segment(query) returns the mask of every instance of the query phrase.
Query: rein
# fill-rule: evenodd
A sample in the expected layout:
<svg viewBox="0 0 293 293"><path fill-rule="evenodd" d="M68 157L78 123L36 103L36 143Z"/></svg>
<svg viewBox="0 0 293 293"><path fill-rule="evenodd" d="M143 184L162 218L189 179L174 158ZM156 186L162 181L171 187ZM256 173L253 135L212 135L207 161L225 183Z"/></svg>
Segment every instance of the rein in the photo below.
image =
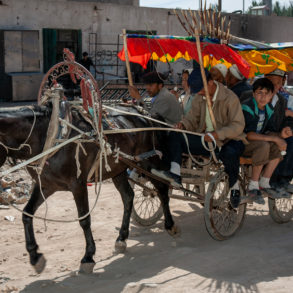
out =
<svg viewBox="0 0 293 293"><path fill-rule="evenodd" d="M107 106L103 106L107 109L115 111L126 115L130 115L140 117L163 125L168 126L168 128L158 127L153 127L126 129L117 129L103 130L103 127L99 130L97 118L95 119L96 133L98 137L93 141L94 132L85 132L81 130L65 120L58 118L59 121L63 123L80 133L78 135L69 139L62 140L63 142L48 149L40 154L5 171L0 173L3 176L19 169L49 155L50 153L58 151L62 147L73 142L78 143L75 158L79 157L78 156L79 145L83 142L99 143L100 147L100 151L98 155L99 172L99 187L97 192L97 181L95 185L96 200L91 210L85 215L72 220L63 220L49 219L46 217L47 211L47 206L46 199L42 193L41 184L40 173L38 170L38 166L30 166L36 170L42 196L46 206L46 210L45 217L36 216L21 210L4 199L8 204L20 212L32 218L38 219L51 222L66 223L80 221L86 218L91 214L97 203L101 189L102 182L102 178L103 156L105 161L105 165L107 166L107 156L111 154L116 158L116 163L119 159L128 165L132 166L132 156L123 153L116 147L113 152L110 145L105 141L104 136L105 135L124 133L140 132L149 131L173 131L182 133L186 141L189 155L194 162L199 165L204 165L195 159L190 152L186 134L196 135L202 137L202 143L205 149L210 152L214 152L216 145L215 139L211 136L214 145L210 148L204 143L204 134L178 129L174 129L172 125L144 115L128 112ZM14 150L19 150L26 145L27 142L30 137L35 125L36 119L34 111L34 121L28 137L23 144L21 144L19 148ZM90 139L84 139L84 137L88 137ZM149 177L154 177L152 173ZM106 168L107 171L112 170ZM211 156L209 162L211 161Z"/></svg>

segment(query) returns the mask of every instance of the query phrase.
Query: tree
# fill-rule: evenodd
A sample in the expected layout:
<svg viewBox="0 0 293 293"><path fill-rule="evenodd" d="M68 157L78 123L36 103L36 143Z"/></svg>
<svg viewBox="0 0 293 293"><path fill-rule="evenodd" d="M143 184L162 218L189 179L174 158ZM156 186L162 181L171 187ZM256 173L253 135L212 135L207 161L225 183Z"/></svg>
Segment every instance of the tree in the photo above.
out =
<svg viewBox="0 0 293 293"><path fill-rule="evenodd" d="M273 8L273 13L277 15L278 16L284 16L293 17L293 1L290 1L290 3L288 7L287 7L284 5L281 7L280 3L277 0Z"/></svg>
<svg viewBox="0 0 293 293"><path fill-rule="evenodd" d="M278 16L282 15L281 14L281 9L280 4L277 0L276 3L274 5L273 9L273 13L277 15Z"/></svg>

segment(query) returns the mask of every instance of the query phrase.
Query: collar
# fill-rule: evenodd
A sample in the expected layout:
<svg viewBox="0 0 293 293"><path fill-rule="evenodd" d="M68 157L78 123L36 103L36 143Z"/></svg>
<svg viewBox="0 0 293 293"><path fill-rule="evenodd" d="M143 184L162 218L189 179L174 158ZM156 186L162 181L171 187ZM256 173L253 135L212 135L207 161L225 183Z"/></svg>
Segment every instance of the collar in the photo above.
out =
<svg viewBox="0 0 293 293"><path fill-rule="evenodd" d="M216 85L216 90L213 96L212 101L213 102L215 102L216 101L219 90L219 85L217 81L214 81L214 82ZM206 98L207 97L203 96L203 99L206 100Z"/></svg>
<svg viewBox="0 0 293 293"><path fill-rule="evenodd" d="M152 96L151 103L152 105L158 97L160 93L164 90L164 86L157 94L157 96L156 94L153 98Z"/></svg>
<svg viewBox="0 0 293 293"><path fill-rule="evenodd" d="M247 81L244 79L242 80L241 80L236 83L230 88L231 90L235 87L236 87L241 84Z"/></svg>
<svg viewBox="0 0 293 293"><path fill-rule="evenodd" d="M273 111L269 105L270 104L266 104L264 111L267 113L268 117L268 119L270 119L274 111ZM254 112L258 117L259 113L259 109L260 110L257 105L257 103L254 97L253 98L254 108Z"/></svg>
<svg viewBox="0 0 293 293"><path fill-rule="evenodd" d="M152 97L151 102L151 104L153 104L157 98L158 97L158 93L156 96Z"/></svg>
<svg viewBox="0 0 293 293"><path fill-rule="evenodd" d="M271 104L273 107L274 108L279 99L278 95L276 94L275 94L272 99Z"/></svg>

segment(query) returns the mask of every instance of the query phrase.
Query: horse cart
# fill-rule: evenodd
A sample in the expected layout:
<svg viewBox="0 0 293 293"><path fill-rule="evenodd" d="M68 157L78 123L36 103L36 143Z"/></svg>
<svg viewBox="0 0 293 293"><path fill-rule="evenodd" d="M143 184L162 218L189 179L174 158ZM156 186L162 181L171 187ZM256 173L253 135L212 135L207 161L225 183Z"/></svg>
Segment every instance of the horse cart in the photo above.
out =
<svg viewBox="0 0 293 293"><path fill-rule="evenodd" d="M224 171L222 164L213 160L212 158L197 158L199 162L195 162L186 154L181 167L183 189L174 189L170 184L169 193L169 198L174 199L185 200L198 203L204 207L204 219L206 228L211 237L217 240L224 240L234 235L241 227L244 222L247 204L253 204L252 200L245 196L245 192L251 171L251 160L248 158L240 158L240 171L239 175L241 198L241 202L238 208L232 208L230 203L228 177ZM132 214L132 219L137 223L143 226L149 226L155 224L163 215L161 204L156 194L156 189L142 172L134 182L135 195ZM287 223L292 219L293 213L293 199L281 198L276 199L272 198L267 194L263 192L263 196L268 198L269 213L273 220L278 223Z"/></svg>
<svg viewBox="0 0 293 293"><path fill-rule="evenodd" d="M224 240L234 235L241 227L244 222L247 204L254 203L245 194L251 171L251 160L248 158L241 158L239 176L241 199L241 203L238 208L232 208L230 201L230 193L228 181L228 177L221 162L220 163L211 152L210 157L194 156L190 154L183 154L184 159L181 167L182 181L183 187L180 189L176 189L167 182L148 171L140 164L140 160L129 159L129 157L122 157L121 160L132 169L136 170L134 177L130 176L129 181L134 190L135 195L133 203L132 218L137 224L144 226L150 226L155 224L163 215L163 210L161 202L158 196L158 191L151 181L153 179L169 185L169 198L194 202L200 204L204 210L204 219L206 228L211 237L217 240ZM293 199L280 198L278 199L271 198L268 194L263 193L263 197L268 197L269 213L273 220L278 223L285 223L291 220L293 213ZM83 70L81 66L74 62L74 57L65 53L65 62L56 65L49 70L40 89L39 103L46 84L50 83L50 76L55 79L79 70ZM116 107L115 106L101 90L100 106L108 108L106 104ZM78 102L71 102L74 104L79 104L84 103L85 98L88 99L90 95L85 89L76 95L80 97ZM142 157L147 158L156 154L150 150L149 155L142 154ZM85 73L94 85L94 79L90 73ZM126 107L137 107L133 105L123 105ZM98 88L94 87L93 92L98 92ZM73 64L68 67L68 62ZM140 115L144 118L148 119L148 117ZM103 102L103 98L105 99L106 103Z"/></svg>
<svg viewBox="0 0 293 293"><path fill-rule="evenodd" d="M226 62L237 65L247 77L251 74L250 65L237 53L226 46L231 39L256 46L265 46L260 43L242 39L230 35L230 23L226 26L228 31L224 32L224 25L220 28L214 29L215 22L210 20L203 22L198 16L182 12L183 21L176 12L177 17L189 36L186 38L170 36L128 35L129 39L124 35L124 49L120 51L119 56L121 60L126 61L126 67L130 60L145 66L145 56L164 62L175 60L179 55L182 59L186 55L200 64L203 81L205 77L203 67L214 66L213 61ZM204 218L207 231L215 240L224 240L235 234L243 224L247 204L251 204L252 200L245 195L251 173L251 159L241 157L239 177L241 198L241 203L238 208L232 208L229 199L230 192L228 182L228 178L224 171L223 165L213 156L206 158L200 157L195 159L190 155L183 154L185 158L181 167L183 188L177 190L170 186L169 193L170 198L185 200L196 202L204 207ZM152 225L158 221L163 214L162 206L157 196L157 191L148 178L160 179L140 168L132 167L137 169L138 175L129 179L134 183L135 194L132 217L138 224L145 226ZM269 212L274 221L278 223L285 223L290 221L293 215L293 200L284 198L273 198L264 192L262 197L268 197ZM213 117L213 112L207 96L207 105L211 117ZM211 63L203 64L202 56ZM214 130L217 127L213 122ZM206 87L204 93L208 93Z"/></svg>

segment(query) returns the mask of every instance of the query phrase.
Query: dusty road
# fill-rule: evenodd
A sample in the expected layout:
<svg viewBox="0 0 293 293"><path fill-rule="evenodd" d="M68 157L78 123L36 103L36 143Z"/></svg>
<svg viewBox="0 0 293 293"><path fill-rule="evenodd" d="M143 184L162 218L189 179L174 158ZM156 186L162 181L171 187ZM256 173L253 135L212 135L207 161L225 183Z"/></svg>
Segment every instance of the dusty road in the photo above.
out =
<svg viewBox="0 0 293 293"><path fill-rule="evenodd" d="M126 254L116 255L113 250L122 216L122 203L119 195L111 183L105 183L97 206L92 216L92 228L97 250L95 257L96 263L93 275L81 275L77 273L84 250L84 237L78 223L65 224L47 223L47 231L45 231L43 221L36 220L34 225L37 241L47 260L47 266L41 275L36 275L31 266L25 248L23 228L20 214L12 209L0 211L0 287L3 292L114 292L204 292L261 292L288 293L293 292L293 222L281 225L274 223L268 214L268 207L255 205L249 207L244 226L234 238L223 242L218 242L212 239L205 230L203 215L203 208L198 205L171 199L171 206L175 221L181 227L182 233L180 239L173 239L163 229L163 222L159 221L156 225L150 228L143 228L132 223ZM76 217L76 211L71 193L55 193L48 201L49 209L48 217L66 219ZM6 215L16 216L13 223L3 219ZM89 187L92 205L95 198L93 187ZM43 206L37 213L42 216L45 210Z"/></svg>

